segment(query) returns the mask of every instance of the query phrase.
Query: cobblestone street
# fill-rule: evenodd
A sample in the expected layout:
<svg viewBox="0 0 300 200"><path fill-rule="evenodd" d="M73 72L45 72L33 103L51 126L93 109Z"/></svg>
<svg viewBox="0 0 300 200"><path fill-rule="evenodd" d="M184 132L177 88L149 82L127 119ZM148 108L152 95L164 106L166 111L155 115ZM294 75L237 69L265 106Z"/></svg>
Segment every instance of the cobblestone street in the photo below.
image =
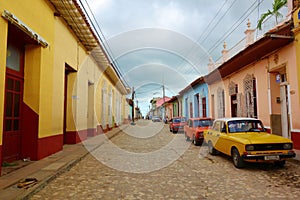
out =
<svg viewBox="0 0 300 200"><path fill-rule="evenodd" d="M140 199L300 199L300 164L293 161L287 163L283 169L270 164L250 164L243 169L235 168L230 158L224 155L211 156L207 152L206 146L195 146L185 141L183 134L172 134L166 124L149 121L141 120L134 126L130 125L117 135L103 144L68 171L62 174L33 196L31 200L46 199Z"/></svg>

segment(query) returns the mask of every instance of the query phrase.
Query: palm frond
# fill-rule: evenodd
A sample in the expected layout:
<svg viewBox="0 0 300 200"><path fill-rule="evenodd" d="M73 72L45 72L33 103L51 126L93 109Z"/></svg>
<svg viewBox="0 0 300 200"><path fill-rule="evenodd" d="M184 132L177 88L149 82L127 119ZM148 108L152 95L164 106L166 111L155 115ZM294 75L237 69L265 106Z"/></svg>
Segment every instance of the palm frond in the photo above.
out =
<svg viewBox="0 0 300 200"><path fill-rule="evenodd" d="M273 11L278 11L284 6L287 4L287 0L274 0L274 3L272 4L273 8Z"/></svg>
<svg viewBox="0 0 300 200"><path fill-rule="evenodd" d="M277 23L278 23L277 21L278 17L282 17L282 14L278 11L284 6L286 6L287 2L287 0L274 0L274 1L272 5L272 9L273 9L272 11L268 10L269 11L261 15L261 17L258 21L257 27L260 31L262 28L262 24L267 17L270 16L275 16L276 22Z"/></svg>
<svg viewBox="0 0 300 200"><path fill-rule="evenodd" d="M262 28L262 24L267 17L273 14L269 9L268 12L261 15L261 17L258 22L257 27L260 31Z"/></svg>

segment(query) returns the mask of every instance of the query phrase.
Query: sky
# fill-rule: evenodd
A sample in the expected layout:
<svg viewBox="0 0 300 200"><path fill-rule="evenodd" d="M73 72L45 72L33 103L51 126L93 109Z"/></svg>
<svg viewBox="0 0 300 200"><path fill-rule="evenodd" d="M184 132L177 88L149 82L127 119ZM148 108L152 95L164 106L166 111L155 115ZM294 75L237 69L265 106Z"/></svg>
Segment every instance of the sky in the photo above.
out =
<svg viewBox="0 0 300 200"><path fill-rule="evenodd" d="M228 49L232 48L245 37L244 32L247 28L247 19L251 21L251 28L256 28L257 22L262 14L272 7L272 0L81 0L104 44L108 53L111 57L114 64L118 69L124 81L136 91L135 101L141 109L143 116L149 111L150 100L154 97L162 97L163 93L162 86L164 85L166 96L174 96L196 79L208 73L207 65L211 57L215 63L221 56L224 40ZM263 26L263 31L256 31L256 38L260 37L264 32L274 26L274 21L271 17Z"/></svg>

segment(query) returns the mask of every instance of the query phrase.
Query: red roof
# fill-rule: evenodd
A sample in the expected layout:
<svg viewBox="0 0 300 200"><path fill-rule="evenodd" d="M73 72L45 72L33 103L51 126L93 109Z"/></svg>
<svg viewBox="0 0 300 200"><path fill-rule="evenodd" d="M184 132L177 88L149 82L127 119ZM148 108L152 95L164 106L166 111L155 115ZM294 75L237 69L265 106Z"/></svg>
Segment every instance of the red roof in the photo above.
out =
<svg viewBox="0 0 300 200"><path fill-rule="evenodd" d="M162 106L163 103L168 101L172 98L167 97L163 97L165 98L162 98L156 101L156 106L158 107Z"/></svg>

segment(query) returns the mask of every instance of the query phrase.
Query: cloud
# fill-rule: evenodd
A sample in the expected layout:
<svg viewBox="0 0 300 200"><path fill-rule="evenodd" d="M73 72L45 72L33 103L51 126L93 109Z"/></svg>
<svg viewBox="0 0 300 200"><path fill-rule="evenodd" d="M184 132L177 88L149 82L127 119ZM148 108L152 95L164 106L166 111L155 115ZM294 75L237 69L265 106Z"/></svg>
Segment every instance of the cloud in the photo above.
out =
<svg viewBox="0 0 300 200"><path fill-rule="evenodd" d="M180 28L185 21L185 14L181 8L177 4L172 1L170 2L168 2L168 4L162 6L161 4L156 4L152 7L154 7L154 19L156 19L156 23L158 27L170 27L174 29Z"/></svg>
<svg viewBox="0 0 300 200"><path fill-rule="evenodd" d="M247 27L246 23L249 17L254 29L258 18L272 6L272 1L268 0L249 0L245 1L227 0L220 0L216 1L206 0L190 0L186 1L178 0L153 0L149 1L135 0L88 0L91 7L103 34L105 38L103 38L112 56L126 79L131 86L136 86L140 84L149 87L154 85L149 83L161 84L162 74L167 74L164 79L171 92L185 88L187 85L198 77L207 73L207 65L211 56L215 62L221 55L224 40L227 44L227 49L231 48L245 36L244 33ZM175 84L176 77L179 79L185 79L186 83L178 82ZM182 78L172 75L178 73ZM262 3L257 8L258 2Z"/></svg>

